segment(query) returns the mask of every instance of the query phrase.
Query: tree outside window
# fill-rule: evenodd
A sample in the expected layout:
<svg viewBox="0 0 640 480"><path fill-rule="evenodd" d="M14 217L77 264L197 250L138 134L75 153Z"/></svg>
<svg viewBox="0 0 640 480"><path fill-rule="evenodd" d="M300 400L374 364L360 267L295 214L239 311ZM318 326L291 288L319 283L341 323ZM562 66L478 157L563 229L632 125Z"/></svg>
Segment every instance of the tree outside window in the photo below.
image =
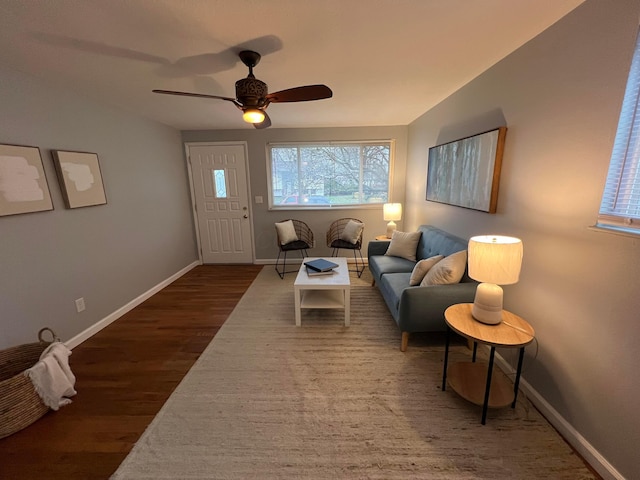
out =
<svg viewBox="0 0 640 480"><path fill-rule="evenodd" d="M389 176L391 169L392 142L332 142L328 144L273 144L268 146L271 170L271 206L302 207L312 207L317 208L366 204L381 204L386 202L389 197Z"/></svg>

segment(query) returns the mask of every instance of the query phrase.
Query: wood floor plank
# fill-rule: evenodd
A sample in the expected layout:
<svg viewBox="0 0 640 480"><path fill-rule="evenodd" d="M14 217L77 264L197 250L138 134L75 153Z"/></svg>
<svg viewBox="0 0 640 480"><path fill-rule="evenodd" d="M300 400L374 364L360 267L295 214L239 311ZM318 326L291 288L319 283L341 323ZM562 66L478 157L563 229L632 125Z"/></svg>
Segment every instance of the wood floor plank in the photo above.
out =
<svg viewBox="0 0 640 480"><path fill-rule="evenodd" d="M209 265L198 266L74 349L69 363L77 378L76 389L78 393L71 405L49 413L29 427L0 441L0 480L61 479L107 479L112 475L178 384L213 338L263 266L253 265Z"/></svg>

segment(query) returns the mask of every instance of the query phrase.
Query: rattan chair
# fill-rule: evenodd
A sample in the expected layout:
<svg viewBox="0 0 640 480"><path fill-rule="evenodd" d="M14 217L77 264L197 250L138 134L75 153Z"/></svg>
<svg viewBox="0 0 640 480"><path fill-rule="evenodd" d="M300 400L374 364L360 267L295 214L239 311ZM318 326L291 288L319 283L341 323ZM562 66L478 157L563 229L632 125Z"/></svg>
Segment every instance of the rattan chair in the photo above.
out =
<svg viewBox="0 0 640 480"><path fill-rule="evenodd" d="M284 278L285 273L293 273L298 271L298 269L286 271L286 265L287 253L293 251L298 251L303 259L308 256L307 249L312 248L314 244L314 238L313 233L308 225L302 221L294 219L285 219L280 222L292 221L298 239L283 245L277 227L276 230L279 250L275 268L281 279ZM281 271L279 268L280 255L283 254L283 262Z"/></svg>
<svg viewBox="0 0 640 480"><path fill-rule="evenodd" d="M348 223L352 220L359 223L364 223L360 220L355 218L342 218L333 222L330 226L326 234L327 246L333 249L332 254L333 257L338 256L339 250L342 249L352 250L354 257L356 269L350 271L355 271L360 278L365 268L365 264L361 253L363 233L364 229L361 231L355 244L341 238L344 230Z"/></svg>

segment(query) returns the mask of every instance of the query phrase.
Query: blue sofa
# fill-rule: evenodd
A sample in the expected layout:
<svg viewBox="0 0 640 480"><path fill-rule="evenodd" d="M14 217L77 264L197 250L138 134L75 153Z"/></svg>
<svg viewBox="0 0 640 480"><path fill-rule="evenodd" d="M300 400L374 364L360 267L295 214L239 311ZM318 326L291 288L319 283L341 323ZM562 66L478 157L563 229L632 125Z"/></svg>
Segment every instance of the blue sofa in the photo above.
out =
<svg viewBox="0 0 640 480"><path fill-rule="evenodd" d="M466 269L460 283L447 285L419 286L409 286L412 271L417 261L437 255L447 256L462 250L467 250L469 242L430 225L422 225L418 229L422 234L417 247L416 262L398 257L384 255L389 245L390 240L379 240L368 242L368 264L373 277L372 286L377 285L389 310L401 330L401 351L406 351L410 333L419 332L446 331L444 312L451 305L459 303L472 303L478 283L469 277Z"/></svg>

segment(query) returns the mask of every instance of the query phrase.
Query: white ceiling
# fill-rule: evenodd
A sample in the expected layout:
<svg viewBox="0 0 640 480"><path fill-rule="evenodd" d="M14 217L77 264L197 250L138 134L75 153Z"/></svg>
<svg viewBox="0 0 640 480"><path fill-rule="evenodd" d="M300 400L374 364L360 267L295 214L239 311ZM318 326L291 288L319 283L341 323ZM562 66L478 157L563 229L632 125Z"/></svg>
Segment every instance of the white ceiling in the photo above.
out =
<svg viewBox="0 0 640 480"><path fill-rule="evenodd" d="M110 104L180 129L207 129L254 128L241 120L241 113L230 102L153 94L152 89L177 90L234 97L234 82L249 73L236 54L247 47L264 55L253 73L274 91L309 84L327 84L334 92L333 98L314 102L273 104L268 109L274 128L297 127L406 125L569 12L585 0L0 0L0 65L40 77L102 103Z"/></svg>

